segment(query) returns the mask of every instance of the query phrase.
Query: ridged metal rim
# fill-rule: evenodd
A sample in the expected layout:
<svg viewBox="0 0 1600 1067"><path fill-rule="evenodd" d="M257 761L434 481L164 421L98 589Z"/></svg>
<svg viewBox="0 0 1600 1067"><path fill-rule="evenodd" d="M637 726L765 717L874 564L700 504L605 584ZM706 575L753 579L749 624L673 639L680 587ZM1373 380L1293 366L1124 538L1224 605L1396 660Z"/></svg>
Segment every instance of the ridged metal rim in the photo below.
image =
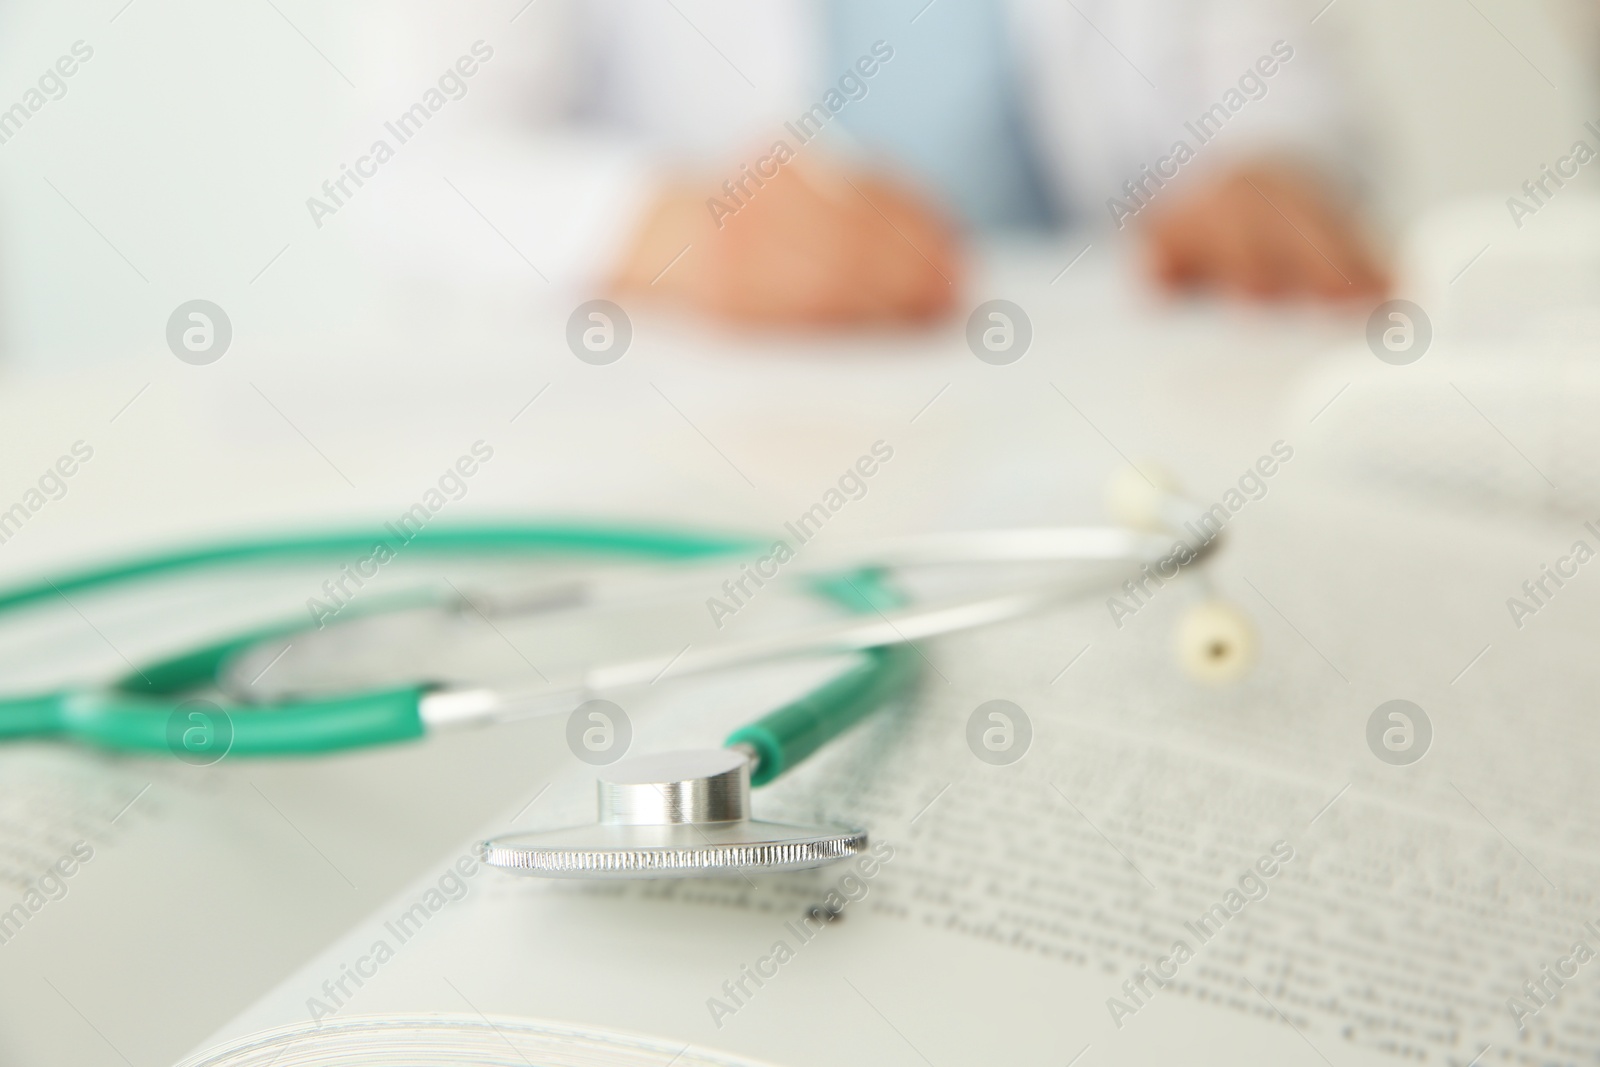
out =
<svg viewBox="0 0 1600 1067"><path fill-rule="evenodd" d="M861 852L866 846L867 832L852 829L799 842L711 845L689 848L655 847L586 849L501 844L495 840L484 841L479 850L486 865L532 875L635 876L647 874L784 871L809 868L841 860Z"/></svg>

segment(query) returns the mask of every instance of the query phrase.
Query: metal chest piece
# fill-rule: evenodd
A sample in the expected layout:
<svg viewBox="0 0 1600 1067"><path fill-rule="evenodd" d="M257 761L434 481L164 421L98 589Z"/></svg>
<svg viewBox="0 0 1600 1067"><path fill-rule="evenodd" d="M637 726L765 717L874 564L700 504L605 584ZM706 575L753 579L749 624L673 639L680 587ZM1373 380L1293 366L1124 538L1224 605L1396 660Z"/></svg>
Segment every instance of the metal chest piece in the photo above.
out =
<svg viewBox="0 0 1600 1067"><path fill-rule="evenodd" d="M822 866L860 853L867 845L866 831L838 827L793 825L753 820L749 815L751 753L741 748L665 752L618 762L598 783L598 823L559 830L510 834L481 843L480 851L485 864L525 875L574 878L660 878L781 872Z"/></svg>

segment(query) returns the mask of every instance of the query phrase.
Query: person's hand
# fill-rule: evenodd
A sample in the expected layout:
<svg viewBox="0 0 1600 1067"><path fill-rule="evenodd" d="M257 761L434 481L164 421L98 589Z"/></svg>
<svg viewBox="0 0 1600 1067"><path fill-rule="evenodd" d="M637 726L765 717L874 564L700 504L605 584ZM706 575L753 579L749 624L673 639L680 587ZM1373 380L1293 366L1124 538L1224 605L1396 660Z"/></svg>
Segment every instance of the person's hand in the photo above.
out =
<svg viewBox="0 0 1600 1067"><path fill-rule="evenodd" d="M1255 299L1311 297L1329 300L1370 299L1385 292L1389 279L1362 237L1358 221L1304 172L1286 165L1260 164L1237 168L1192 189L1173 190L1170 204L1158 197L1150 204L1148 221L1141 219L1154 277L1169 290L1211 289Z"/></svg>
<svg viewBox="0 0 1600 1067"><path fill-rule="evenodd" d="M959 294L963 264L952 227L910 192L884 180L791 161L759 187L750 181L741 207L711 182L678 184L659 193L625 253L613 283L620 294L655 296L717 319L754 326L820 327L931 322L951 312ZM714 194L723 207L715 211L707 202Z"/></svg>

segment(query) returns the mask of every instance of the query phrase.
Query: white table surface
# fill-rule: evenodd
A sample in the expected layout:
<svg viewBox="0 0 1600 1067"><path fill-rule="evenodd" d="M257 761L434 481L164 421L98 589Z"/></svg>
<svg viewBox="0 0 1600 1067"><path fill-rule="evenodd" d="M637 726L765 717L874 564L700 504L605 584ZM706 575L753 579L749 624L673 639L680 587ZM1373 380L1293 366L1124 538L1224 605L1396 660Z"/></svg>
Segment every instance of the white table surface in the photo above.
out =
<svg viewBox="0 0 1600 1067"><path fill-rule="evenodd" d="M1027 309L1036 332L1030 352L1011 367L984 365L965 348L960 321L923 333L803 341L741 336L635 307L633 348L615 366L581 364L562 342L567 307L539 298L537 282L508 267L496 285L368 266L337 323L295 301L299 275L287 270L281 306L259 295L235 312L233 349L213 366L186 366L167 353L155 318L146 339L75 375L0 378L0 500L8 503L77 438L93 442L95 459L0 552L0 578L14 582L88 560L179 541L397 515L476 439L492 443L496 453L448 518L575 515L771 531L814 501L876 439L892 443L896 456L827 531L828 537L1101 519L1103 481L1125 456L1158 458L1208 500L1315 412L1292 409L1296 384L1311 370L1355 358L1365 312L1260 311L1162 301L1139 289L1125 252L1098 246L1058 279L1083 242L989 249L966 302L1004 296ZM524 797L548 756L521 747L540 727L527 724L374 752L303 762L225 763L209 780L201 818L210 831L309 844L299 865L256 871L133 826L74 885L71 895L0 952L0 1058L9 1063L167 1063L238 1012L488 818ZM143 776L172 786L172 762L127 760L105 765L135 786ZM97 892L94 875L111 866L135 894Z"/></svg>

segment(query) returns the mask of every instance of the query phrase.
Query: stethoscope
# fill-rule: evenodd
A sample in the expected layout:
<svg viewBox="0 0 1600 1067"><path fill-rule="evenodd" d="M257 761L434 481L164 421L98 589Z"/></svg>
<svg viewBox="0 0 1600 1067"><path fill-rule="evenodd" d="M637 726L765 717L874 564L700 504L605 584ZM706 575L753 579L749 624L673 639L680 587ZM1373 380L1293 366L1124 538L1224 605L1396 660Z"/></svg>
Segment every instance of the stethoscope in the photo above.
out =
<svg viewBox="0 0 1600 1067"><path fill-rule="evenodd" d="M598 784L598 821L585 827L501 836L480 845L485 863L519 873L560 877L654 877L802 869L846 858L866 847L867 834L851 827L778 825L751 817L750 789L776 779L878 708L912 690L921 672L913 641L1017 618L1106 587L1079 574L930 602L908 602L891 578L902 569L941 564L1103 563L1137 574L1156 565L1172 575L1205 559L1218 542L1193 543L1177 533L1198 508L1154 485L1113 494L1122 517L1141 526L1037 528L919 536L825 551L818 547L786 568L785 577L844 615L724 642L671 658L673 679L788 658L850 654L852 665L809 692L730 734L723 748L630 758L606 767ZM226 754L245 757L320 753L411 740L436 730L569 711L598 695L658 679L665 669L659 655L590 665L561 685L534 687L455 680L357 685L343 678L329 691L277 691L264 698L250 679L288 645L339 648L338 640L387 617L446 618L469 609L487 622L530 612L551 615L704 583L704 565L755 554L762 542L666 530L546 523L421 530L404 545L407 553L440 557L629 559L661 565L655 577L528 591L484 603L454 589L378 599L317 631L301 620L245 630L136 668L108 685L71 687L0 699L0 739L55 736L114 750L173 751L176 710L195 695L220 690L231 702L212 706L227 721ZM148 556L0 592L0 616L61 597L150 581L161 576L288 561L348 558L381 540L365 533L264 539ZM1209 603L1184 638L1226 674L1249 656L1247 631L1237 617Z"/></svg>

